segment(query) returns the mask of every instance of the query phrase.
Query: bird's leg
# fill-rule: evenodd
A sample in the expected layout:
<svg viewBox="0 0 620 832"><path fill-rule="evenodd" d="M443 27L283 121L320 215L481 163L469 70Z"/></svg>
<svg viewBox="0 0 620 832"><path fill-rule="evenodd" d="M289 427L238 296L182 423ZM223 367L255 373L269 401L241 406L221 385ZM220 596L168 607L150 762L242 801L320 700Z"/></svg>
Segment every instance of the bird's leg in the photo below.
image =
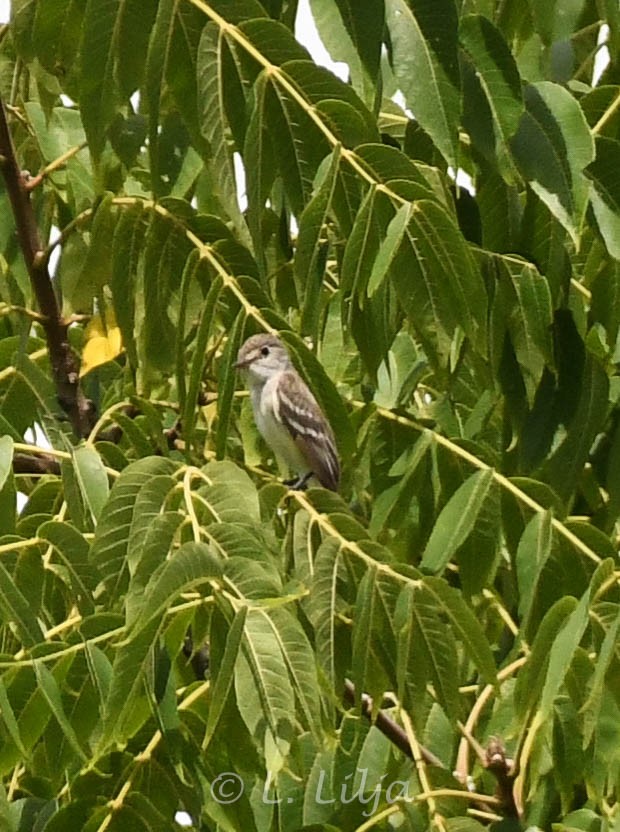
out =
<svg viewBox="0 0 620 832"><path fill-rule="evenodd" d="M305 474L297 478L289 480L284 480L283 484L287 486L293 490L305 490L310 479L314 475L312 471L310 471Z"/></svg>

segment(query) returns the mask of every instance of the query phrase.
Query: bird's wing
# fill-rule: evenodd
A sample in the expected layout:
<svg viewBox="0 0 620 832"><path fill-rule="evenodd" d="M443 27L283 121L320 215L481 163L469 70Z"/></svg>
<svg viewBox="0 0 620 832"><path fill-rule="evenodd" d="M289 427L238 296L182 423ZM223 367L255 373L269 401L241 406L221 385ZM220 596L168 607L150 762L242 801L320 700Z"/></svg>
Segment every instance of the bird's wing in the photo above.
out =
<svg viewBox="0 0 620 832"><path fill-rule="evenodd" d="M312 393L296 372L286 371L280 374L276 394L279 405L278 417L289 432L316 477L324 487L336 491L338 487L340 475L340 467L333 433Z"/></svg>

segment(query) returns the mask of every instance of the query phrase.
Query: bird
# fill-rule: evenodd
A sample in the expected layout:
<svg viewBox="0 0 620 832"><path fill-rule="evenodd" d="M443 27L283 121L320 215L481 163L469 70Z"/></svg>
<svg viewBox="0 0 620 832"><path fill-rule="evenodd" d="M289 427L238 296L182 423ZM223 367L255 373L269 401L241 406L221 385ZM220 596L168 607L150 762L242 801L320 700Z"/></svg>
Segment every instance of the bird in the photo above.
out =
<svg viewBox="0 0 620 832"><path fill-rule="evenodd" d="M255 421L259 431L280 461L297 474L297 478L284 483L294 489L304 489L314 477L326 489L337 491L340 477L340 466L333 432L313 394L297 372L282 341L274 334L262 333L248 338L239 350L235 368L246 372Z"/></svg>

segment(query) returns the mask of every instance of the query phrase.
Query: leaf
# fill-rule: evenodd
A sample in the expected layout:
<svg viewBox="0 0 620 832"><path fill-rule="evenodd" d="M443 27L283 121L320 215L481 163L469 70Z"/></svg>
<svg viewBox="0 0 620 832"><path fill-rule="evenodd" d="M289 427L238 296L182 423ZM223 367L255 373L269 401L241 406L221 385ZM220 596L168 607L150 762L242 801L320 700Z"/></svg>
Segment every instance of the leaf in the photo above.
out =
<svg viewBox="0 0 620 832"><path fill-rule="evenodd" d="M333 60L342 61L349 66L353 86L370 107L374 97L376 79L379 68L381 45L381 34L384 23L384 0L369 0L361 6L350 0L311 0L312 15L321 38Z"/></svg>
<svg viewBox="0 0 620 832"><path fill-rule="evenodd" d="M19 725L7 694L7 691L4 682L0 678L0 715L11 740L18 750L24 760L29 760L30 756L20 736Z"/></svg>
<svg viewBox="0 0 620 832"><path fill-rule="evenodd" d="M469 477L456 491L451 497L440 513L424 552L420 567L429 571L436 572L442 571L472 530L479 512L493 483L493 469L486 469L477 472Z"/></svg>
<svg viewBox="0 0 620 832"><path fill-rule="evenodd" d="M115 114L119 98L114 72L115 58L118 46L118 32L116 25L121 5L119 0L89 0L86 7L82 31L82 39L80 53L80 92L81 114L89 144L94 160L98 161L105 145L107 131Z"/></svg>
<svg viewBox="0 0 620 832"><path fill-rule="evenodd" d="M594 188L590 195L591 200L598 226L609 252L616 260L620 260L620 180L618 176L617 167L614 163L620 150L620 144L618 140L599 136L596 140L596 158L585 170L586 175L593 182Z"/></svg>
<svg viewBox="0 0 620 832"><path fill-rule="evenodd" d="M411 217L412 207L411 203L404 203L398 210L389 224L374 261L366 289L367 295L371 298L385 279L399 250Z"/></svg>
<svg viewBox="0 0 620 832"><path fill-rule="evenodd" d="M227 633L224 653L217 669L214 681L210 689L210 697L208 717L204 736L202 742L202 750L206 751L212 739L228 698L234 679L234 670L243 635L248 607L242 605L236 613Z"/></svg>
<svg viewBox="0 0 620 832"><path fill-rule="evenodd" d="M223 352L219 367L218 402L218 420L215 439L216 459L222 459L225 455L236 380L234 365L242 341L246 319L246 311L242 308L237 315L229 333L225 348Z"/></svg>
<svg viewBox="0 0 620 832"><path fill-rule="evenodd" d="M304 717L304 724L307 725L317 740L321 735L321 704L315 657L311 644L300 621L283 606L270 611L269 618L274 633L280 645L295 696Z"/></svg>
<svg viewBox="0 0 620 832"><path fill-rule="evenodd" d="M607 629L596 660L587 698L580 710L584 720L582 748L586 748L589 745L594 733L600 713L602 701L605 694L605 678L613 659L620 627L620 613L617 613L611 624Z"/></svg>
<svg viewBox="0 0 620 832"><path fill-rule="evenodd" d="M528 264L517 262L511 258L510 262L502 261L499 276L500 284L497 295L498 304L502 303L507 325L515 355L521 369L529 404L533 404L545 367L555 369L552 337L553 315L551 292L547 280Z"/></svg>
<svg viewBox="0 0 620 832"><path fill-rule="evenodd" d="M149 626L151 621L161 616L181 592L220 577L221 573L221 563L208 545L198 542L187 542L180 547L169 560L165 561L161 568L155 572L145 589L141 615L133 624L130 634L131 639L137 638L144 629Z"/></svg>
<svg viewBox="0 0 620 832"><path fill-rule="evenodd" d="M74 450L73 459L77 478L83 498L91 513L94 520L98 521L109 494L108 477L99 454L92 446L84 445Z"/></svg>
<svg viewBox="0 0 620 832"><path fill-rule="evenodd" d="M520 540L516 556L516 569L519 588L519 614L524 631L527 632L527 624L536 598L539 581L552 551L552 537L551 514L548 510L536 514L529 522Z"/></svg>
<svg viewBox="0 0 620 832"><path fill-rule="evenodd" d="M114 234L116 223L116 216L111 194L106 194L99 203L91 225L90 242L78 279L72 286L73 291L69 292L65 280L65 288L74 309L79 310L91 310L93 298L99 297L104 287L109 281L112 263L112 248L110 244Z"/></svg>
<svg viewBox="0 0 620 832"><path fill-rule="evenodd" d="M511 142L512 150L520 170L534 191L569 233L574 242L578 243L582 223L588 200L588 186L583 172L594 158L594 144L587 124L577 101L563 88L547 81L527 86L524 93L526 109L517 132Z"/></svg>
<svg viewBox="0 0 620 832"><path fill-rule="evenodd" d="M323 179L312 198L304 210L299 220L299 230L295 254L294 269L302 309L301 332L316 339L318 332L321 290L323 285L327 244L326 236L328 218L337 181L338 170L341 163L340 148L335 148Z"/></svg>
<svg viewBox="0 0 620 832"><path fill-rule="evenodd" d="M429 135L448 163L457 168L458 162L459 84L457 50L457 21L455 5L449 0L442 0L431 5L414 0L408 4L403 0L393 0L386 8L386 20L393 50L392 65L398 83L415 118ZM425 84L419 83L423 77Z"/></svg>
<svg viewBox="0 0 620 832"><path fill-rule="evenodd" d="M479 270L454 221L444 209L434 202L425 199L415 201L400 251L392 263L391 278L401 303L425 348L430 359L444 367L449 360L455 331L460 327L471 340L474 348L481 349L486 340L486 294Z"/></svg>
<svg viewBox="0 0 620 832"><path fill-rule="evenodd" d="M126 558L130 529L137 495L142 485L153 476L160 474L170 474L176 469L173 463L161 457L149 457L137 461L125 468L113 486L108 501L97 526L90 554L90 559L100 571L108 591L114 597L121 593L127 581Z"/></svg>
<svg viewBox="0 0 620 832"><path fill-rule="evenodd" d="M60 727L65 738L82 762L86 763L89 758L82 748L75 732L65 712L62 701L60 687L54 676L48 669L43 662L35 660L33 664L38 686L50 709Z"/></svg>
<svg viewBox="0 0 620 832"><path fill-rule="evenodd" d="M461 709L458 688L458 680L454 670L456 666L456 647L451 629L446 629L436 605L436 599L427 593L424 586L406 586L401 592L395 614L395 628L401 631L401 644L406 649L412 650L412 655L403 652L399 657L399 663L405 662L400 674L408 672L405 668L408 662L418 666L414 671L419 689L423 690L424 678L432 681L438 701L450 718L456 718ZM412 632L405 642L402 636L408 627Z"/></svg>
<svg viewBox="0 0 620 832"><path fill-rule="evenodd" d="M423 581L424 587L429 596L434 597L438 605L446 616L455 635L463 644L469 656L480 672L487 684L496 686L497 680L495 661L490 646L480 623L472 610L465 602L461 594L454 588L448 585L442 578L425 577Z"/></svg>
<svg viewBox="0 0 620 832"><path fill-rule="evenodd" d="M119 11L118 28L119 55L123 58L117 62L117 74L119 87L124 97L129 98L140 86L144 73L150 32L155 19L157 8L157 0L123 0Z"/></svg>
<svg viewBox="0 0 620 832"><path fill-rule="evenodd" d="M21 639L26 647L31 647L45 640L36 617L27 600L15 585L13 578L0 561L0 610L5 621L14 623Z"/></svg>
<svg viewBox="0 0 620 832"><path fill-rule="evenodd" d="M109 279L113 298L114 316L122 334L122 342L132 366L137 366L138 362L134 328L135 324L136 279L146 224L146 218L140 202L136 201L130 208L121 212L113 236L111 274Z"/></svg>
<svg viewBox="0 0 620 832"><path fill-rule="evenodd" d="M297 96L277 83L277 81L268 74L265 80L266 85L262 117L269 134L274 152L276 162L280 171L288 199L295 214L300 215L311 196L314 177L322 160L331 150L326 138L310 115L310 105L298 100Z"/></svg>
<svg viewBox="0 0 620 832"><path fill-rule="evenodd" d="M92 563L88 559L89 545L82 535L75 529L67 523L49 521L39 525L37 535L50 543L59 555L69 574L71 586L76 604L83 616L93 614L95 610L94 600L92 594L97 582L97 575Z"/></svg>
<svg viewBox="0 0 620 832"><path fill-rule="evenodd" d="M501 172L508 182L514 181L516 172L510 156L509 142L516 131L524 110L519 73L514 59L505 40L489 19L480 15L466 15L460 21L459 38L467 59L471 64L473 73L489 108L491 125L487 128L486 119L481 118L481 102L477 100L468 101L468 84L464 83L464 123L478 149L496 158Z"/></svg>
<svg viewBox="0 0 620 832"><path fill-rule="evenodd" d="M352 672L357 701L361 702L362 693L366 693L374 698L377 685L382 685L383 682L373 655L373 644L375 611L374 607L376 602L375 585L378 575L377 570L371 567L367 570L358 587L355 605L355 619L352 642Z"/></svg>
<svg viewBox="0 0 620 832"><path fill-rule="evenodd" d="M201 105L201 130L209 144L211 155L210 163L213 170L219 196L226 212L233 222L241 240L249 245L250 239L245 221L239 207L237 185L233 162L233 148L230 138L230 129L227 111L232 106L242 111L246 108L240 78L232 76L236 66L230 56L230 49L226 33L210 22L203 30L197 54L198 85Z"/></svg>
<svg viewBox="0 0 620 832"><path fill-rule="evenodd" d="M118 357L123 351L122 337L120 329L115 323L113 312L103 318L99 315L93 316L86 329L86 342L82 351L82 358L80 366L80 378L94 369Z"/></svg>
<svg viewBox="0 0 620 832"><path fill-rule="evenodd" d="M573 392L576 409L564 438L544 464L543 473L554 489L566 501L574 488L585 464L594 439L605 417L608 398L609 382L607 375L595 358L588 353L583 374L583 381L578 390Z"/></svg>
<svg viewBox="0 0 620 832"><path fill-rule="evenodd" d="M281 647L265 612L258 609L249 609L245 622L242 644L242 651L238 654L235 669L235 688L237 699L237 705L249 731L260 741L266 727L275 739L288 733L287 728L291 723L291 717L294 712L294 695Z"/></svg>
<svg viewBox="0 0 620 832"><path fill-rule="evenodd" d="M341 557L338 543L335 539L327 538L320 546L315 556L312 577L312 591L308 599L307 614L314 628L317 661L328 682L333 688L337 687L339 677L337 659L337 618L342 602L338 595L339 573L341 566Z"/></svg>
<svg viewBox="0 0 620 832"><path fill-rule="evenodd" d="M547 670L539 705L539 719L545 720L551 711L554 700L563 682L573 656L578 647L588 622L588 614L589 592L586 592L578 604L568 617L560 632L556 636L549 652Z"/></svg>
<svg viewBox="0 0 620 832"><path fill-rule="evenodd" d="M517 714L523 719L537 703L548 674L549 656L556 638L560 634L573 613L578 607L576 599L571 596L565 596L548 609L538 628L534 639L531 645L531 652L526 665L518 677L514 695L514 703ZM560 678L558 685L562 682Z"/></svg>
<svg viewBox="0 0 620 832"><path fill-rule="evenodd" d="M165 171L169 161L165 158L166 148L160 140L160 117L163 92L168 90L172 93L174 100L193 136L194 142L198 148L203 149L203 141L198 128L197 79L197 66L196 59L199 41L205 21L202 13L191 4L174 0L161 0L158 5L156 18L149 41L144 82L144 93L149 115L149 156L151 164L151 183L156 196L166 192Z"/></svg>

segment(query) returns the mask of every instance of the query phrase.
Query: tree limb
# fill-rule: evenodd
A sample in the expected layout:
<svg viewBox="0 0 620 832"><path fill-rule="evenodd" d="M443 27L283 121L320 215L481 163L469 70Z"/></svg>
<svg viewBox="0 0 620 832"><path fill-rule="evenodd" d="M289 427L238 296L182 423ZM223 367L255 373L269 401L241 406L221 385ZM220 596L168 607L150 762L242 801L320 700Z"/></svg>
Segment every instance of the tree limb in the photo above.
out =
<svg viewBox="0 0 620 832"><path fill-rule="evenodd" d="M413 755L409 740L404 729L393 720L383 711L379 710L373 721L373 702L371 697L364 693L361 698L361 706L362 714L373 723L398 749L413 760ZM437 767L444 768L443 763L429 750L421 746L420 750L423 758L426 763ZM345 680L344 698L353 705L356 701L355 688L351 681Z"/></svg>
<svg viewBox="0 0 620 832"><path fill-rule="evenodd" d="M35 296L43 318L41 324L45 332L52 371L60 405L67 414L77 436L82 437L87 435L93 424L93 403L83 395L79 383L79 361L69 344L67 334L68 324L62 316L54 290L44 254L44 250L35 216L16 156L3 102L0 100L0 162L15 221L18 238Z"/></svg>
<svg viewBox="0 0 620 832"><path fill-rule="evenodd" d="M47 454L43 454L36 456L20 453L15 453L13 459L13 471L17 474L31 474L38 475L49 474L60 475L60 464L57 459Z"/></svg>

